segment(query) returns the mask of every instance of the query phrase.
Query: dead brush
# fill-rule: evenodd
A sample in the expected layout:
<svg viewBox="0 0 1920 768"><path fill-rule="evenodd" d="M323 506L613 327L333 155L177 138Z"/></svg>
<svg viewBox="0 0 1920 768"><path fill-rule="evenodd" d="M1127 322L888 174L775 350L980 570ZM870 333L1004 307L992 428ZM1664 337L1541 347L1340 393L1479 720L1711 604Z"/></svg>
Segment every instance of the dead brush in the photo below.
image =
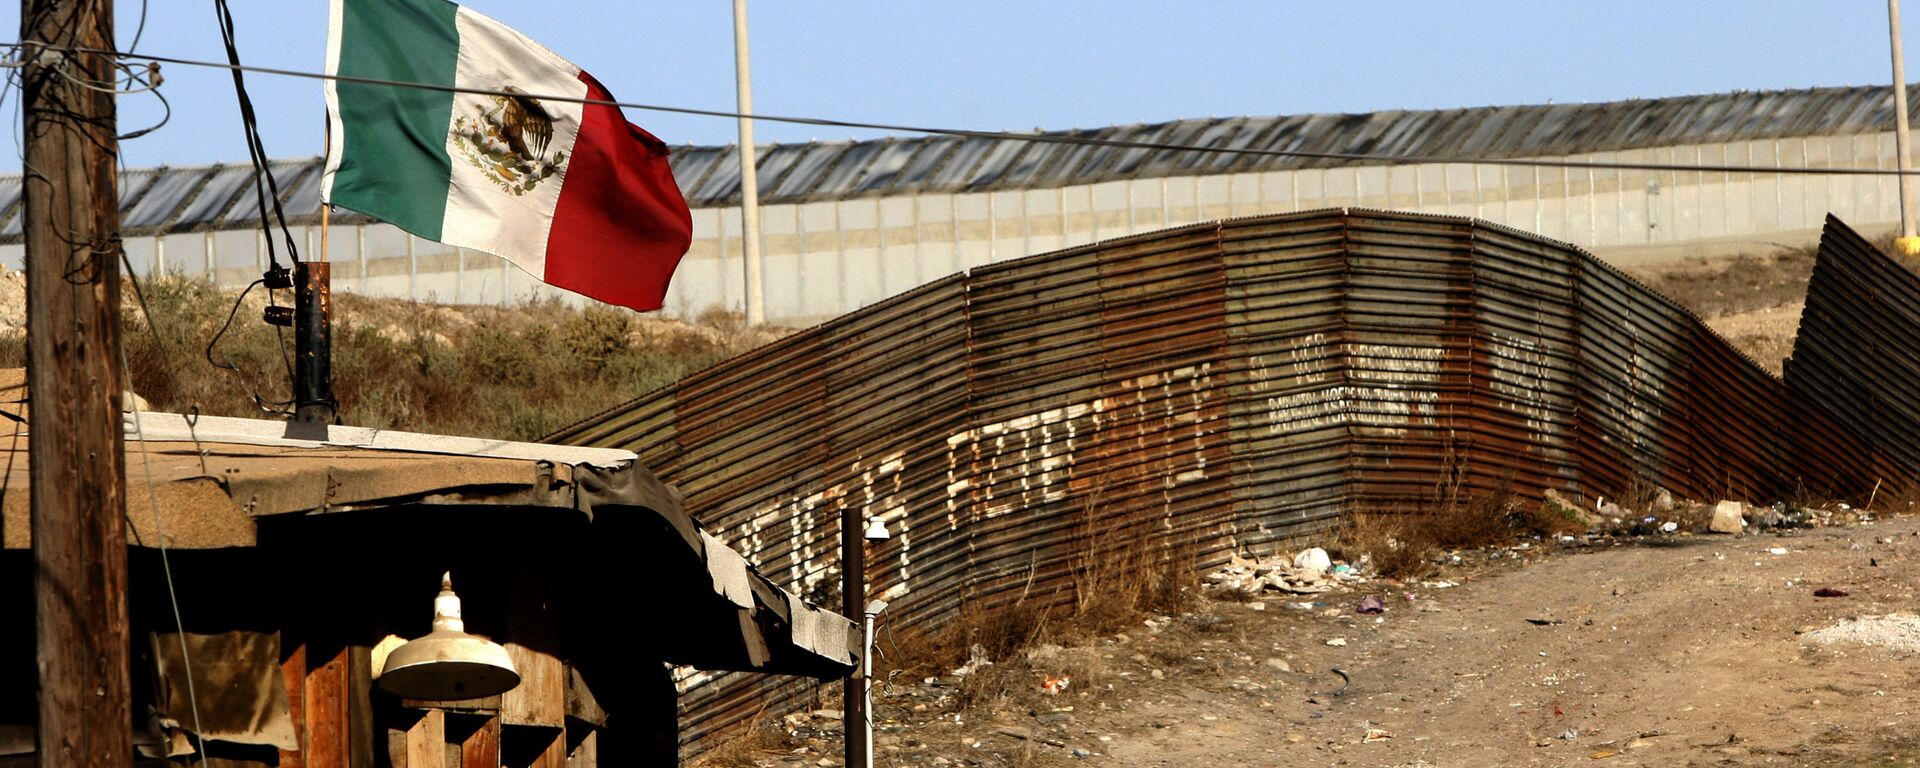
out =
<svg viewBox="0 0 1920 768"><path fill-rule="evenodd" d="M757 768L767 756L787 752L796 746L796 742L775 720L768 718L763 710L746 725L736 729L710 749L693 758L689 765L695 768Z"/></svg>
<svg viewBox="0 0 1920 768"><path fill-rule="evenodd" d="M1333 546L1338 556L1351 561L1368 560L1379 575L1395 579L1417 578L1427 574L1432 570L1431 556L1434 546L1431 536L1423 530L1418 520L1408 515L1361 511L1347 516L1336 531Z"/></svg>
<svg viewBox="0 0 1920 768"><path fill-rule="evenodd" d="M1072 564L1074 612L1062 628L1065 640L1081 640L1108 635L1136 625L1149 614L1173 614L1190 608L1199 593L1194 552L1190 546L1181 546L1157 523L1111 519L1100 515L1102 493L1088 493L1079 512L1079 534L1085 544Z"/></svg>
<svg viewBox="0 0 1920 768"><path fill-rule="evenodd" d="M1888 516L1903 516L1920 513L1920 483L1886 483L1882 482L1877 485L1862 508L1879 515Z"/></svg>

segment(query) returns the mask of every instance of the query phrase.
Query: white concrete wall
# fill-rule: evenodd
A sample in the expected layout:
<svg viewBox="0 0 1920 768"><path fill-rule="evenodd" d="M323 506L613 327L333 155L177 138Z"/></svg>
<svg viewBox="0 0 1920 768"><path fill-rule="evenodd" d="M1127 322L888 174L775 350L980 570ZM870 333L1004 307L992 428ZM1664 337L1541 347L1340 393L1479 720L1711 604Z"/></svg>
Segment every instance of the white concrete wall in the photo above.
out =
<svg viewBox="0 0 1920 768"><path fill-rule="evenodd" d="M1764 243L1770 234L1818 229L1828 211L1862 227L1898 221L1895 178L1594 170L1433 164L1353 167L1118 181L1051 189L953 194L924 194L761 207L767 317L776 322L807 324L842 314L966 268L1155 229L1229 217L1346 206L1473 216L1600 250L1751 238ZM498 258L412 238L385 224L335 228L329 249L338 291L451 303L503 303L543 297L579 302L581 298L546 286ZM1572 156L1573 160L1795 167L1893 168L1895 154L1892 133L1753 141ZM738 309L743 305L739 208L694 209L694 243L678 269L664 312L687 317L714 306ZM253 230L131 238L125 244L135 271L211 275L223 285L240 286L258 277L266 261L264 239ZM318 228L301 226L292 232L306 255L318 251ZM0 247L0 265L19 267L21 245Z"/></svg>

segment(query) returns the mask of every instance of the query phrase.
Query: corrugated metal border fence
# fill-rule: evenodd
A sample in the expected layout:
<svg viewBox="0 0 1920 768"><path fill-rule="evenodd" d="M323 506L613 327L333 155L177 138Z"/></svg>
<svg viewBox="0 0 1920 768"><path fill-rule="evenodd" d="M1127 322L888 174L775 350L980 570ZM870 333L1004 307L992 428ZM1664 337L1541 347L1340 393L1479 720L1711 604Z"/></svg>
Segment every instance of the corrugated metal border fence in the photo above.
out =
<svg viewBox="0 0 1920 768"><path fill-rule="evenodd" d="M1791 358L1785 369L1785 383L1796 396L1825 404L1841 424L1859 434L1909 473L1920 467L1920 365L1920 275L1889 258L1838 219L1828 217Z"/></svg>
<svg viewBox="0 0 1920 768"><path fill-rule="evenodd" d="M1905 481L1885 455L1736 352L1687 311L1570 245L1465 218L1334 209L1184 227L976 268L807 330L569 429L557 441L628 448L687 495L687 508L776 580L825 604L837 604L841 511L882 518L894 534L868 557L869 581L892 600L895 623L924 626L1025 595L1063 603L1087 559L1130 547L1214 562L1328 530L1344 510L1418 510L1446 486L1471 495L1505 485L1534 500L1550 487L1584 500L1658 485L1684 497L1768 500L1792 493L1864 497L1877 480ZM805 685L724 675L683 677L687 744L763 710L795 707Z"/></svg>

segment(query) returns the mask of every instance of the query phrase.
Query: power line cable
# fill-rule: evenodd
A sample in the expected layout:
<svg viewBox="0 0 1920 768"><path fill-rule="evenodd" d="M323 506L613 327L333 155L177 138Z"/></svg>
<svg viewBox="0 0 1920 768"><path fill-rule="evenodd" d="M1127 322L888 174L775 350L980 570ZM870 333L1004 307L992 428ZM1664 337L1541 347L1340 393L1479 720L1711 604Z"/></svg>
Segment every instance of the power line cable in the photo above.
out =
<svg viewBox="0 0 1920 768"><path fill-rule="evenodd" d="M1040 143L1212 154L1274 157L1354 163L1418 164L1454 164L1590 170L1630 170L1664 172L1739 173L1801 175L1886 176L1920 175L1920 170L1904 171L1874 168L1831 168L1535 159L1409 154L1402 155L1186 145L1163 142L1098 138L1060 133L1025 133L946 128L787 115L776 115L595 99L568 95L542 94L334 74L232 63L228 64L177 57L69 47L68 52L94 53L183 65L318 80L455 93L541 100L730 119L747 119L806 125ZM20 44L0 44L0 47L24 47Z"/></svg>
<svg viewBox="0 0 1920 768"><path fill-rule="evenodd" d="M258 131L257 116L244 82L244 73L253 69L240 63L233 18L226 0L214 0L215 14L219 23L227 64L223 66L230 71L243 125L243 131L252 163L255 167L254 184L263 230L271 233L273 226L268 220L269 210L284 239L289 258L297 264L300 260L281 205L279 189ZM273 244L273 239L270 235L267 239L269 264L276 270L281 268ZM109 51L109 55L126 58L139 56ZM208 61L207 66L219 66Z"/></svg>
<svg viewBox="0 0 1920 768"><path fill-rule="evenodd" d="M199 743L195 754L201 766L205 765L205 732L202 726L193 675L193 667L176 583L170 562L169 551L152 469L152 456L144 433L143 408L131 408L134 437L140 448L152 519L166 588L179 641L186 691L194 726L194 734ZM128 282L132 285L139 308L157 344L167 347L169 339L160 329L125 250L120 248L120 261L127 271ZM123 342L118 348L124 389L131 390L131 369L126 352L126 346ZM163 369L169 377L173 377L173 367L169 365ZM169 362L176 358L171 354L163 354Z"/></svg>

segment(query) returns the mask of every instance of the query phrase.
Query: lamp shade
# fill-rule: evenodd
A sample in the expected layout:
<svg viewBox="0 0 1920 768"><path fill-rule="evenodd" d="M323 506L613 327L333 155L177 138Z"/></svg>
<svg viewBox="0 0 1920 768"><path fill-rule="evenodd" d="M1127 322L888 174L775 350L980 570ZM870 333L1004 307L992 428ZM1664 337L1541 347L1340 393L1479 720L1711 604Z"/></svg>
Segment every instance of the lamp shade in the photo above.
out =
<svg viewBox="0 0 1920 768"><path fill-rule="evenodd" d="M505 648L485 638L465 633L459 599L453 591L448 574L443 577L442 589L436 600L431 633L401 645L388 655L377 682L384 691L406 698L439 701L483 698L503 693L519 685L520 677Z"/></svg>

